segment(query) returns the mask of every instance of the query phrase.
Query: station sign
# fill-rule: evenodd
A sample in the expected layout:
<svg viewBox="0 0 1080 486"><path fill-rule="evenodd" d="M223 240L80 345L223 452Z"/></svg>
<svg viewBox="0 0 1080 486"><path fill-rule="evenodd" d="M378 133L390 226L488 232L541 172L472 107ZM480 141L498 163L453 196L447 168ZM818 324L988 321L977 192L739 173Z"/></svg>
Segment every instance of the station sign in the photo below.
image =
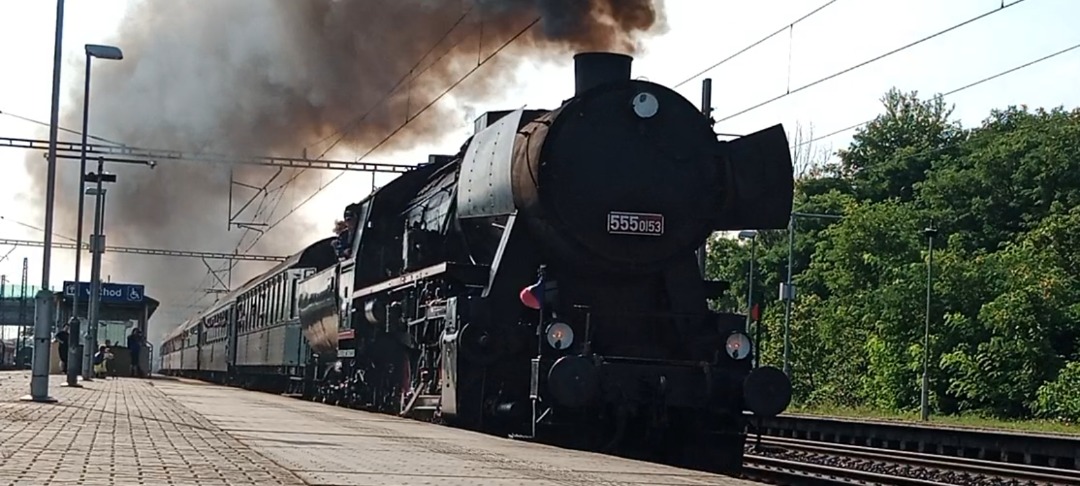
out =
<svg viewBox="0 0 1080 486"><path fill-rule="evenodd" d="M100 289L100 299L102 303L127 304L135 304L144 302L144 285L139 284L111 283L102 282ZM76 291L77 286L80 300L89 301L91 293L91 282L81 282L65 281L63 285L65 296L74 296Z"/></svg>

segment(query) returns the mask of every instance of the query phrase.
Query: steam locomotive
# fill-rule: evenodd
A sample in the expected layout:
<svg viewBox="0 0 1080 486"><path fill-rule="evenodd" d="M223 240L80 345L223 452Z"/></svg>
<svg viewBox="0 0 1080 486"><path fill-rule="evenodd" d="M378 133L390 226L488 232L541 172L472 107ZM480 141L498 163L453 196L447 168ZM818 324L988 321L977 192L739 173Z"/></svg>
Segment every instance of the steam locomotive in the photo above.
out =
<svg viewBox="0 0 1080 486"><path fill-rule="evenodd" d="M731 141L718 141L709 118L678 93L662 85L630 78L632 57L596 51L575 55L575 94L556 109L490 112L477 119L475 132L456 155L436 155L345 210L345 228L338 236L322 239L219 301L215 306L177 328L161 346L163 371L464 427L683 464L704 460L725 471L741 468L747 413L768 417L783 412L792 397L789 379L777 368L753 365L754 346L745 329L745 316L711 311L707 302L727 291L728 283L705 280L696 252L714 231L785 228L793 202L792 162L781 124Z"/></svg>

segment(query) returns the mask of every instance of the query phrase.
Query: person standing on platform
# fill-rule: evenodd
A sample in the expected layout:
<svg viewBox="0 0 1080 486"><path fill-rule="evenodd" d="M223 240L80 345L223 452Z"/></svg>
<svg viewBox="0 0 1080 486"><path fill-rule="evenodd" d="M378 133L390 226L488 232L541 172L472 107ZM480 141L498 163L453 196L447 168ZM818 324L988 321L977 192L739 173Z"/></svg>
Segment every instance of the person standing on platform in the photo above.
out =
<svg viewBox="0 0 1080 486"><path fill-rule="evenodd" d="M141 353L144 342L141 331L138 327L135 327L127 338L127 345L131 359L131 374L135 377L143 377L143 371L141 368Z"/></svg>
<svg viewBox="0 0 1080 486"><path fill-rule="evenodd" d="M69 348L69 326L66 324L56 333L55 338L58 343L58 351L61 368L61 373L67 373L67 364Z"/></svg>
<svg viewBox="0 0 1080 486"><path fill-rule="evenodd" d="M107 379L108 375L107 373L108 361L112 359L113 355L108 350L105 346L100 346L97 353L94 354L92 360L94 374L96 378Z"/></svg>

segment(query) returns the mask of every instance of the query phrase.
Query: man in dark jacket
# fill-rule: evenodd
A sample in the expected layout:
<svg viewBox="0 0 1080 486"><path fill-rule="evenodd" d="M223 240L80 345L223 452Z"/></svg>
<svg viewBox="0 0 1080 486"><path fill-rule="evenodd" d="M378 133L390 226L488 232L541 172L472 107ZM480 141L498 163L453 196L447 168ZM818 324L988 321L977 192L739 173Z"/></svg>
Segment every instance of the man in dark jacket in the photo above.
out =
<svg viewBox="0 0 1080 486"><path fill-rule="evenodd" d="M140 359L143 346L143 340L141 330L137 327L135 327L127 339L127 345L131 359L131 374L135 377L141 377L143 376Z"/></svg>
<svg viewBox="0 0 1080 486"><path fill-rule="evenodd" d="M58 343L58 352L61 365L61 371L66 374L67 370L67 365L69 349L69 327L66 323L56 334L55 337Z"/></svg>

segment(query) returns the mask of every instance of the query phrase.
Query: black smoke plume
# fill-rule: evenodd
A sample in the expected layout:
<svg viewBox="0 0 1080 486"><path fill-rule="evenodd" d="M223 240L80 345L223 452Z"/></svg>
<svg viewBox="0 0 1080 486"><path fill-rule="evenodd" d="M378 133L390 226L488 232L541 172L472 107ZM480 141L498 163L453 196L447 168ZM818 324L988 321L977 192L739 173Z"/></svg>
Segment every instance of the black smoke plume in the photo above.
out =
<svg viewBox="0 0 1080 486"><path fill-rule="evenodd" d="M244 155L317 156L341 139L327 158L347 159L372 147L501 46L539 18L539 22L453 90L452 97L460 102L481 101L515 83L543 83L549 80L518 80L511 73L520 64L561 59L569 63L572 52L588 50L639 51L641 36L663 30L662 0L181 0L145 0L130 9L113 38L101 40L124 48L125 61L95 61L91 101L90 133L139 147ZM107 226L110 244L232 252L242 231L225 231L230 168L200 163L162 161L156 169L115 165L107 168L121 178L108 195ZM194 286L203 277L203 285L215 285L199 260L113 255L104 270L141 283L164 304L148 336L154 341L196 308L181 308L201 293ZM414 144L438 141L441 134L458 127L463 114L445 100L414 119L372 158L377 159ZM308 223L295 216L266 234L251 251L284 255L328 234L339 210ZM244 219L282 214L313 192L328 174L310 171L299 175L288 169L269 188L295 177L282 201L269 197L262 208L251 207ZM62 161L58 175L56 231L68 235L75 233L77 169L74 163ZM75 56L65 68L68 76L79 76L63 108L62 126L81 129L83 58ZM235 178L256 186L267 180L274 169L237 165ZM27 161L36 194L43 195L44 165L38 153ZM231 279L233 287L268 267L242 264ZM90 232L92 200L87 200L86 233ZM341 202L341 207L363 196L367 188L357 188L355 198ZM560 80L571 93L573 80Z"/></svg>

